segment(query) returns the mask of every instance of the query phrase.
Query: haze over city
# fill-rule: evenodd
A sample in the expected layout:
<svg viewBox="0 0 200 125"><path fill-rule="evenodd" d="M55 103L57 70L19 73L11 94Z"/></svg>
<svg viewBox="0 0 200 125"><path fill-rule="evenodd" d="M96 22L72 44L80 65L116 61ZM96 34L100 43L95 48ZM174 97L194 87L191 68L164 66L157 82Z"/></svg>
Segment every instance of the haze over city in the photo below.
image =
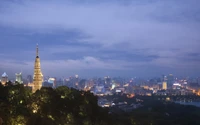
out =
<svg viewBox="0 0 200 125"><path fill-rule="evenodd" d="M99 1L87 0L25 0L0 0L0 41L1 51L0 56L1 60L0 65L0 73L7 72L7 74L14 77L14 73L22 71L24 75L33 74L34 61L35 57L35 49L37 42L39 45L42 71L45 76L68 76L76 74L83 77L103 76L110 75L110 76L147 77L159 76L163 74L173 73L177 76L199 76L200 72L200 53L199 49L200 43L200 18L199 14L200 10L200 0L144 0L140 1L136 0L112 0L108 1L104 0Z"/></svg>

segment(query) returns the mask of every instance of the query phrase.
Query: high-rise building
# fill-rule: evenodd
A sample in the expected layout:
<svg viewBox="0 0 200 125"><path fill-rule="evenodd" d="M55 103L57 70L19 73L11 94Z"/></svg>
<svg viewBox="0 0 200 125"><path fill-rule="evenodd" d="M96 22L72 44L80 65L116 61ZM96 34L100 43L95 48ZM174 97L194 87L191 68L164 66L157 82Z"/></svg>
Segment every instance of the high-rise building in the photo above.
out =
<svg viewBox="0 0 200 125"><path fill-rule="evenodd" d="M32 83L33 80L32 75L28 75L27 77L27 81L28 83Z"/></svg>
<svg viewBox="0 0 200 125"><path fill-rule="evenodd" d="M106 86L110 86L111 84L111 78L109 76L105 76L107 77L104 77L105 83Z"/></svg>
<svg viewBox="0 0 200 125"><path fill-rule="evenodd" d="M16 80L14 80L20 84L24 83L23 82L22 77L22 73L21 72L19 73L14 74L16 75Z"/></svg>
<svg viewBox="0 0 200 125"><path fill-rule="evenodd" d="M164 81L162 84L162 88L163 90L167 90L167 82Z"/></svg>
<svg viewBox="0 0 200 125"><path fill-rule="evenodd" d="M7 84L5 83L8 82L8 76L5 72L2 74L1 81L2 85L3 85Z"/></svg>
<svg viewBox="0 0 200 125"><path fill-rule="evenodd" d="M171 84L169 85L173 84L174 80L174 78L173 74L169 74L167 77L167 80L168 84Z"/></svg>
<svg viewBox="0 0 200 125"><path fill-rule="evenodd" d="M48 81L48 83L52 84L53 88L57 87L56 86L56 79L54 78L49 78Z"/></svg>
<svg viewBox="0 0 200 125"><path fill-rule="evenodd" d="M197 81L198 85L200 85L200 78L199 76Z"/></svg>
<svg viewBox="0 0 200 125"><path fill-rule="evenodd" d="M43 77L41 70L40 64L39 51L38 46L37 44L36 51L36 56L34 68L34 73L33 82L32 91L35 92L35 91L40 89L42 87Z"/></svg>
<svg viewBox="0 0 200 125"><path fill-rule="evenodd" d="M77 75L75 75L75 78L78 79L80 77Z"/></svg>
<svg viewBox="0 0 200 125"><path fill-rule="evenodd" d="M167 76L163 75L162 76L162 80L161 78L162 82L164 81L167 81Z"/></svg>
<svg viewBox="0 0 200 125"><path fill-rule="evenodd" d="M172 87L174 82L174 78L173 74L169 74L167 77L167 84L170 89Z"/></svg>
<svg viewBox="0 0 200 125"><path fill-rule="evenodd" d="M161 81L164 81L165 77L165 75L162 75Z"/></svg>

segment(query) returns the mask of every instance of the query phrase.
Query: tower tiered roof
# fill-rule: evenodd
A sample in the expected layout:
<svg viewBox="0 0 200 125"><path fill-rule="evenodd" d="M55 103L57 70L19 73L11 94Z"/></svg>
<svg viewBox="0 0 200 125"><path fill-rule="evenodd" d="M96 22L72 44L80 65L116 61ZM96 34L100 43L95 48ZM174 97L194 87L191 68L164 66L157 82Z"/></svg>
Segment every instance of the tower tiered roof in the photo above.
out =
<svg viewBox="0 0 200 125"><path fill-rule="evenodd" d="M39 52L39 48L37 43L36 50L36 55L34 69L33 85L32 91L35 92L37 90L38 90L42 87L43 77L41 70L40 63Z"/></svg>

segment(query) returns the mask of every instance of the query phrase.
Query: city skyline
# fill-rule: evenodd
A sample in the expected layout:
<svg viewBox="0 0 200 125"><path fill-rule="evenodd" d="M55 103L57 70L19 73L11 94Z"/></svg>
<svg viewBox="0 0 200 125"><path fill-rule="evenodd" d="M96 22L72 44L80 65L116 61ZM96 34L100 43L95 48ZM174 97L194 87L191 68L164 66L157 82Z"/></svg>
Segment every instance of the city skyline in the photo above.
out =
<svg viewBox="0 0 200 125"><path fill-rule="evenodd" d="M174 74L178 76L199 76L200 72L200 54L199 50L200 42L199 14L200 10L199 5L200 1L196 0L169 1L155 0L150 1L145 0L139 2L135 0L129 0L125 2L121 0L106 2L108 1L95 2L90 0L82 1L77 0L61 1L52 0L47 2L46 0L24 1L26 0L2 0L0 6L0 39L1 53L0 72L2 75L5 71L10 77L21 70L25 76L33 73L35 54L35 45L38 43L40 47L41 68L45 76L69 76L77 74L83 77L106 76L122 76L132 77L136 76L141 77L150 77L159 76L163 74Z"/></svg>

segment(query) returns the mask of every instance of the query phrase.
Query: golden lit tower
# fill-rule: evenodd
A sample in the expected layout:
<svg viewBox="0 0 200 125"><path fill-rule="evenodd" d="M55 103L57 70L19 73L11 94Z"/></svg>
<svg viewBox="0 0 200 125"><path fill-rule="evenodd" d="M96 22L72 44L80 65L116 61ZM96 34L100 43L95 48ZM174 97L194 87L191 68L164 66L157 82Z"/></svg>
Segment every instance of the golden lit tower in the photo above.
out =
<svg viewBox="0 0 200 125"><path fill-rule="evenodd" d="M162 84L162 88L163 90L167 90L167 82L164 81Z"/></svg>
<svg viewBox="0 0 200 125"><path fill-rule="evenodd" d="M43 77L40 66L40 60L39 55L38 46L37 44L36 52L36 56L34 69L34 73L33 82L32 90L34 93L37 89L38 90L42 87Z"/></svg>

